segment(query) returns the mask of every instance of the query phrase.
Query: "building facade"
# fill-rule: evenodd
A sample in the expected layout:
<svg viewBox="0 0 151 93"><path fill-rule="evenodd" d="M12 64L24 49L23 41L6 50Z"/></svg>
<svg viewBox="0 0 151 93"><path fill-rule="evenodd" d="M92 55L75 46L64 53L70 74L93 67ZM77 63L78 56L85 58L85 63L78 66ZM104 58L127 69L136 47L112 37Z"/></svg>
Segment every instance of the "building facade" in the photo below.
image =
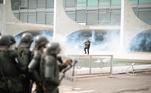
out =
<svg viewBox="0 0 151 93"><path fill-rule="evenodd" d="M97 24L106 25L120 25L121 5L121 0L64 0L64 5L65 11L70 18L78 23L85 25L99 25ZM54 7L54 0L11 0L12 8L14 14L20 21L29 23L44 24L53 25ZM149 0L129 0L132 5L134 11L138 18L139 18L146 23L151 24L151 1Z"/></svg>
<svg viewBox="0 0 151 93"><path fill-rule="evenodd" d="M135 33L134 35L129 37L131 37L132 38L128 39L127 38L132 31L131 30L135 30L139 24L139 22L137 26L137 20L141 20L143 24L148 25L143 27L142 32L146 29L149 34L151 30L147 27L151 25L151 0L65 0L61 1L57 0L1 0L1 4L0 7L2 12L1 13L3 19L0 19L0 27L2 31L2 32L13 33L13 35L21 35L20 33L32 31L49 31L54 34L52 35L60 39L64 36L66 37L66 38L65 42L69 44L70 48L74 44L74 48L82 49L83 45L82 44L86 39L90 39L92 43L93 51L103 50L112 51L116 51L120 48L117 45L123 40L122 42L133 40L134 38L138 38L136 32L142 33L140 32L142 31L134 31ZM124 1L128 1L131 5L131 7L133 11L131 12L129 13L126 9L123 13L122 11L126 5L123 8L122 4L125 4L121 2ZM130 49L138 51L143 51L140 43L140 44L136 44L137 46L135 47L141 47L141 49L132 48L136 45L132 44L132 47L128 48ZM125 16L126 12L128 14L132 13L132 12L136 15L132 16L139 19L134 20L127 15L128 16ZM133 23L134 28L127 25L126 21L130 22L135 21L134 25ZM123 36L122 32L124 31L126 39L120 39L124 37ZM147 42L147 45L151 44L150 43L151 38L149 38ZM151 51L151 48L144 46L149 50L147 51ZM122 24L122 20L127 20L125 21ZM140 39L140 42L144 40ZM8 15L10 16L12 17L7 17ZM128 43L132 43L134 42L130 42ZM123 18L120 17L123 16ZM5 10L10 10L8 11ZM5 13L3 12L6 11ZM12 16L11 13L13 14ZM129 29L126 28L131 28ZM65 41L60 41L63 42Z"/></svg>

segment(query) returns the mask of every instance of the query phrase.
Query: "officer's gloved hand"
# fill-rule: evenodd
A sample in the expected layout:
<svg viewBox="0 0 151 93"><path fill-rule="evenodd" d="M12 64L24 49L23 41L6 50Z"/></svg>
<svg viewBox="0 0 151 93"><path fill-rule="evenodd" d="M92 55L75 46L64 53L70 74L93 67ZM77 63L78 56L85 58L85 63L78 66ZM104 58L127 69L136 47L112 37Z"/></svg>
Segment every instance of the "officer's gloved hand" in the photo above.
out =
<svg viewBox="0 0 151 93"><path fill-rule="evenodd" d="M67 66L72 64L73 60L72 62L72 59L66 59L63 64Z"/></svg>

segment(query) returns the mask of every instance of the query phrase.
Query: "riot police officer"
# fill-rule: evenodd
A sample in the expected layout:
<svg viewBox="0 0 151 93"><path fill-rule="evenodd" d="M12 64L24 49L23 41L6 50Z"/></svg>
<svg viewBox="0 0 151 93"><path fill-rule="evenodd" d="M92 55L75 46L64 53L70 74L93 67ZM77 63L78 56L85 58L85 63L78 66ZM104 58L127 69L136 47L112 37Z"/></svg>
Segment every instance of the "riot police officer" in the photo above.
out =
<svg viewBox="0 0 151 93"><path fill-rule="evenodd" d="M18 55L18 59L22 66L22 70L26 72L27 71L28 65L32 58L32 52L30 51L30 47L33 41L33 39L32 34L28 33L24 33L21 38L20 42L17 48L16 49Z"/></svg>
<svg viewBox="0 0 151 93"><path fill-rule="evenodd" d="M34 55L29 65L28 66L30 72L32 72L32 74L33 74L36 85L36 90L35 88L36 93L43 93L43 89L41 83L41 79L42 81L40 74L40 66L41 62L40 64L41 60L41 56L43 53L43 51L45 47L48 42L47 38L46 38L42 36L38 36L35 38L35 42Z"/></svg>
<svg viewBox="0 0 151 93"><path fill-rule="evenodd" d="M42 67L41 71L43 74L43 79L44 93L59 93L58 86L60 84L59 77L59 67L57 61L57 57L61 50L60 47L59 43L54 42L52 43L47 44L45 52L43 56L42 55L42 60L41 64L42 62L41 69Z"/></svg>
<svg viewBox="0 0 151 93"><path fill-rule="evenodd" d="M1 81L0 87L1 85L0 89L0 93L22 93L23 91L23 85L21 81L22 77L22 74L20 68L20 64L19 66L17 59L16 61L17 56L16 52L12 50L10 50L10 48L15 42L15 38L14 40L13 36L5 35L4 36L0 36L0 83Z"/></svg>
<svg viewBox="0 0 151 93"><path fill-rule="evenodd" d="M33 37L31 33L24 33L21 38L20 42L17 48L16 49L18 57L18 59L21 65L21 69L23 72L25 76L23 80L21 81L23 81L24 89L24 93L30 93L31 92L31 88L32 86L30 81L31 79L30 72L29 74L28 67L30 60L31 62L32 56L32 52L30 51L30 47L33 41Z"/></svg>

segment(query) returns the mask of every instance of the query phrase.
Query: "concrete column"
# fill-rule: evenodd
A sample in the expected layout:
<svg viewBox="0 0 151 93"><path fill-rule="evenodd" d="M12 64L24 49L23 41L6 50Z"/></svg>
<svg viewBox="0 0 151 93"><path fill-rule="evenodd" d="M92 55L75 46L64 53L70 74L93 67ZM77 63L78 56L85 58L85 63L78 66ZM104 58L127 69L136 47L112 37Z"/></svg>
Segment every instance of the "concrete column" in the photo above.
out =
<svg viewBox="0 0 151 93"><path fill-rule="evenodd" d="M86 29L86 27L79 24L74 21L68 17L66 13L65 12L63 4L63 0L54 0L54 31L53 40L58 41L63 40L65 37L66 36L70 33L76 31L83 30L81 29Z"/></svg>
<svg viewBox="0 0 151 93"><path fill-rule="evenodd" d="M142 31L149 29L151 29L151 25L149 25L140 20L134 13L134 12L129 2L127 1L129 0L121 0L121 36L120 34L121 38L121 46L125 48L123 49L127 49L128 48L131 41L134 37L135 35L136 37L136 34Z"/></svg>
<svg viewBox="0 0 151 93"><path fill-rule="evenodd" d="M0 32L3 33L4 33L5 29L5 9L4 11L5 7L4 9L5 3L1 4L0 5Z"/></svg>
<svg viewBox="0 0 151 93"><path fill-rule="evenodd" d="M5 7L5 18L6 22L7 22L20 23L18 22L22 23L14 16L11 5L11 0L5 0L4 9Z"/></svg>

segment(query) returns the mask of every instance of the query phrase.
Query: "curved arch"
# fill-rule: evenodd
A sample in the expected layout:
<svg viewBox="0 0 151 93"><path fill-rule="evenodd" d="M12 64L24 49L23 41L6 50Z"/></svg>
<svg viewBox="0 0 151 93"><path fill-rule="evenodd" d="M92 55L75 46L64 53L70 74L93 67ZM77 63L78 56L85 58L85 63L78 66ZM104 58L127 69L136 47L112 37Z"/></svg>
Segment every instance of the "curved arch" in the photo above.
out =
<svg viewBox="0 0 151 93"><path fill-rule="evenodd" d="M52 40L52 38L53 32L51 31L45 30L41 30L33 31L25 30L27 31L22 31L22 32L15 35L15 36L17 43L18 46L18 42L19 43L21 38L24 33L31 33L32 34L34 38L39 35L44 36L50 41Z"/></svg>
<svg viewBox="0 0 151 93"><path fill-rule="evenodd" d="M136 35L132 40L130 44L130 51L141 52L151 52L151 29L147 30L141 32L137 34Z"/></svg>
<svg viewBox="0 0 151 93"><path fill-rule="evenodd" d="M141 21L134 13L132 9L132 7L128 0L120 0L122 1L121 4L121 40L120 38L121 42L121 47L127 49L129 46L130 42L135 35L139 32L143 30L150 29L151 29L151 25L149 25Z"/></svg>
<svg viewBox="0 0 151 93"><path fill-rule="evenodd" d="M19 24L21 23L16 24L18 23L14 24L8 24L6 29L5 33L9 34L14 35L17 33L20 33L24 31L31 31L35 32L33 31L45 30L52 31L53 29L53 27L49 25L43 25L35 24L31 24L27 23L29 24L23 23Z"/></svg>
<svg viewBox="0 0 151 93"><path fill-rule="evenodd" d="M16 34L15 36L20 36L25 33L32 33L34 35L32 36L37 36L38 35L43 33L41 32L44 32L49 33L47 34L52 36L53 32L54 31L42 30L36 30L30 31L32 30L25 30L27 31L23 31L21 32Z"/></svg>

